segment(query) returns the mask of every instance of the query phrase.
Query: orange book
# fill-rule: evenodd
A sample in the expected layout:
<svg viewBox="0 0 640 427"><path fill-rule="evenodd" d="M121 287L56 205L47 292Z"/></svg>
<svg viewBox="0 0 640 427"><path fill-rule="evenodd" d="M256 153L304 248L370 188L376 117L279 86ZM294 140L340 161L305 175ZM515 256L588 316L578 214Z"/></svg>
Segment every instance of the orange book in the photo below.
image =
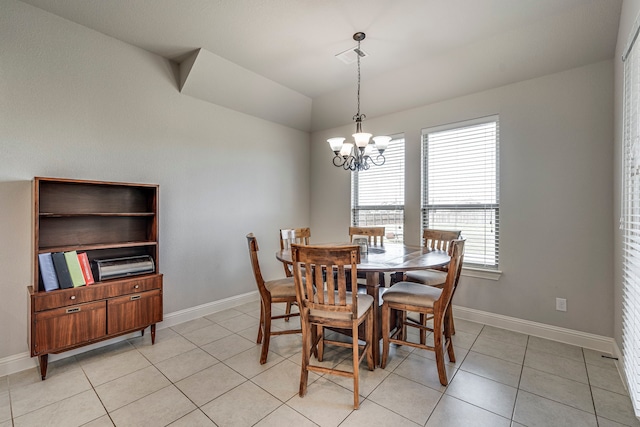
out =
<svg viewBox="0 0 640 427"><path fill-rule="evenodd" d="M94 284L94 280L86 252L82 252L77 254L83 276L85 280L86 285Z"/></svg>

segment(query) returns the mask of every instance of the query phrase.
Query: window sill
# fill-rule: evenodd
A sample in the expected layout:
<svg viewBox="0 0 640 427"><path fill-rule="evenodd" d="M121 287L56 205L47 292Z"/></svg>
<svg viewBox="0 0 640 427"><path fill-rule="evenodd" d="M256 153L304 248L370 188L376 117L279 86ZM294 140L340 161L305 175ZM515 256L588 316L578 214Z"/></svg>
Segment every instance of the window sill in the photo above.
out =
<svg viewBox="0 0 640 427"><path fill-rule="evenodd" d="M490 270L477 268L463 267L461 275L471 277L491 280L498 281L502 275L502 271L498 270Z"/></svg>

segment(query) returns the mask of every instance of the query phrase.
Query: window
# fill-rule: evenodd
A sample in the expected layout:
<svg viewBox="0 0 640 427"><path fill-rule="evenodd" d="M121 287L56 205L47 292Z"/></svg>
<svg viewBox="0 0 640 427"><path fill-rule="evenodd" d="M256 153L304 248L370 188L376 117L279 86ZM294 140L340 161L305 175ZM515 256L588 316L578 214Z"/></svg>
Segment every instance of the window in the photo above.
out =
<svg viewBox="0 0 640 427"><path fill-rule="evenodd" d="M623 59L624 63L623 143L622 210L621 226L622 232L622 350L624 371L629 389L629 394L636 414L640 414L640 131L639 127L640 95L640 60L637 49L633 44L638 33L638 22L636 22L631 41L628 45Z"/></svg>
<svg viewBox="0 0 640 427"><path fill-rule="evenodd" d="M386 237L384 241L403 242L404 218L404 181L405 171L404 164L405 152L403 136L394 136L384 153L386 160L382 166L372 166L366 171L352 172L352 226L385 226Z"/></svg>
<svg viewBox="0 0 640 427"><path fill-rule="evenodd" d="M464 266L486 269L497 270L499 258L499 182L498 117L491 117L423 130L422 161L422 227L449 230L460 230L466 240Z"/></svg>

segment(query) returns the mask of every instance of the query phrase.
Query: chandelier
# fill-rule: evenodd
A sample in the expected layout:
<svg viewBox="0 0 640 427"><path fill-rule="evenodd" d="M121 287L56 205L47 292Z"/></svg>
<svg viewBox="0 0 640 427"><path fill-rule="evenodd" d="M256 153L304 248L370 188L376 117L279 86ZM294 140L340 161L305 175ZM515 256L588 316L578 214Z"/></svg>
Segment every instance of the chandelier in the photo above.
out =
<svg viewBox="0 0 640 427"><path fill-rule="evenodd" d="M360 43L367 36L362 32L358 32L353 35L353 39L358 42L358 46L354 51L357 56L357 114L352 117L356 124L356 132L352 135L354 142L345 142L346 138L342 137L334 137L327 140L331 148L335 155L333 161L334 166L341 167L346 170L357 171L368 170L371 165L382 166L385 162L385 158L383 154L389 143L392 137L386 136L378 136L371 138L373 134L362 132L362 121L367 117L360 113L360 87L361 83L360 58L365 55L360 49Z"/></svg>

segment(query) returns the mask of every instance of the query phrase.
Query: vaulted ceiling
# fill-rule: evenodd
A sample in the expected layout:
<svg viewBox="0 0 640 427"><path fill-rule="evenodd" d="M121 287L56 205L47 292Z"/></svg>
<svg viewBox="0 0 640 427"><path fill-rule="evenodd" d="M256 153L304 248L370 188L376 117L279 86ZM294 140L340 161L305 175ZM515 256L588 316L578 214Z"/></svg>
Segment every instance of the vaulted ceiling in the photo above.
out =
<svg viewBox="0 0 640 427"><path fill-rule="evenodd" d="M362 60L362 110L369 118L548 74L612 58L614 53L622 0L178 0L21 0L26 3L181 64L179 86L183 93L303 130L321 130L349 123L355 111L356 65L342 63L334 55L356 46L352 36L358 30L367 33L361 48L369 55Z"/></svg>

